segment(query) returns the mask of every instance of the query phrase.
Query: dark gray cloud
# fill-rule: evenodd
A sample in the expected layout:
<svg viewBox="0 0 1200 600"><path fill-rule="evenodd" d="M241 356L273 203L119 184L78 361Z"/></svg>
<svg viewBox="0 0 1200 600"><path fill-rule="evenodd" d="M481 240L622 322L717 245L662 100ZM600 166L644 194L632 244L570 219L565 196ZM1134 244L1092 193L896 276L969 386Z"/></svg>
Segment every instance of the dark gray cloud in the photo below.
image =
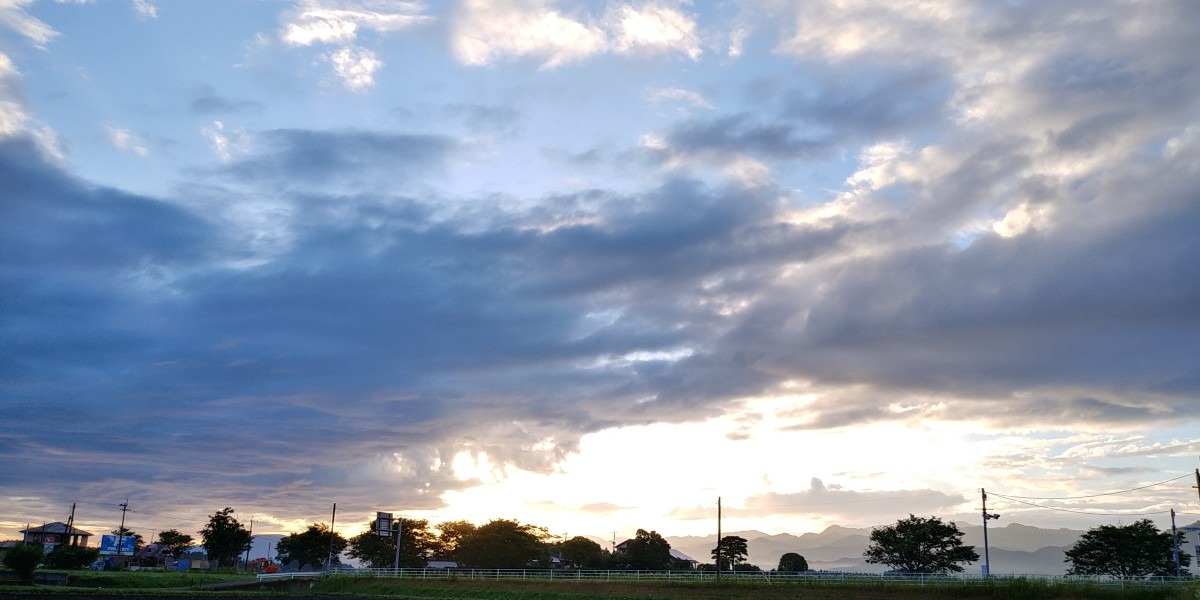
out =
<svg viewBox="0 0 1200 600"><path fill-rule="evenodd" d="M239 113L261 113L265 107L261 102L228 98L218 94L215 88L209 85L204 85L198 87L193 93L189 105L189 109L193 114L202 115L225 115Z"/></svg>
<svg viewBox="0 0 1200 600"><path fill-rule="evenodd" d="M455 142L444 136L381 133L364 131L317 131L293 129L265 131L256 135L256 140L263 148L255 158L241 161L229 167L228 172L237 178L247 181L296 181L311 185L342 184L369 177L374 181L437 166L455 149Z"/></svg>

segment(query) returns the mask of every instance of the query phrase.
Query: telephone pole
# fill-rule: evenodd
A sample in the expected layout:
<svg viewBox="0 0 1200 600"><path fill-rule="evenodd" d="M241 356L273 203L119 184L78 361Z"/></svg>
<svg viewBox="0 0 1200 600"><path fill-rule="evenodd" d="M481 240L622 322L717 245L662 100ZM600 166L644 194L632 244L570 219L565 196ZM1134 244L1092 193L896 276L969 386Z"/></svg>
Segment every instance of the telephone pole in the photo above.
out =
<svg viewBox="0 0 1200 600"><path fill-rule="evenodd" d="M999 519L1001 515L994 513L988 513L986 504L987 498L986 490L981 488L983 531L985 555L985 561L982 568L984 577L990 577L990 561L988 537L988 521L994 519Z"/></svg>
<svg viewBox="0 0 1200 600"><path fill-rule="evenodd" d="M721 572L721 537L722 533L721 528L721 497L718 497L717 504L718 513L717 516L717 534L716 557L716 578L719 580Z"/></svg>
<svg viewBox="0 0 1200 600"><path fill-rule="evenodd" d="M118 532L117 549L117 556L120 556L122 551L123 541L125 529L124 525L125 519L125 515L128 509L128 497L125 502L119 505L122 513L121 522Z"/></svg>

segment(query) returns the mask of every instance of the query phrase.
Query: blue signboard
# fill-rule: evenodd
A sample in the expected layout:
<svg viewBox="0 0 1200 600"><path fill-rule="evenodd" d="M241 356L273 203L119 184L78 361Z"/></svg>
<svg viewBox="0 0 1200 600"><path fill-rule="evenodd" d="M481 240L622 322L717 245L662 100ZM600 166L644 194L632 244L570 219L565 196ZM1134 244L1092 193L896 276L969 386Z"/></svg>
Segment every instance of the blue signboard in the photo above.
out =
<svg viewBox="0 0 1200 600"><path fill-rule="evenodd" d="M132 556L134 553L136 538L132 536L102 535L99 553L102 555L121 555ZM118 540L120 540L120 546L118 550Z"/></svg>

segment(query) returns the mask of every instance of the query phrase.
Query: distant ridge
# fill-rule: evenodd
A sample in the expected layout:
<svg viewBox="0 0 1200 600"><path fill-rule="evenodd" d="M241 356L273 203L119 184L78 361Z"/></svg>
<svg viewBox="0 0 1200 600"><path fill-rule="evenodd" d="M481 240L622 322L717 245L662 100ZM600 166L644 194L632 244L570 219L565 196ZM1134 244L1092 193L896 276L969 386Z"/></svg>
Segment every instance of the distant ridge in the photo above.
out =
<svg viewBox="0 0 1200 600"><path fill-rule="evenodd" d="M865 572L883 572L887 567L865 563L862 555L868 544L872 528L854 528L832 525L820 532L797 535L786 533L772 535L753 530L727 532L722 535L736 535L747 539L749 562L767 571L777 566L780 556L787 552L796 552L804 556L812 569ZM1037 574L1060 575L1066 572L1065 550L1074 544L1085 531L1064 528L1047 529L1015 523L988 527L992 574ZM716 534L707 536L665 537L672 546L703 562L711 562L711 551L716 545ZM957 527L964 532L964 543L975 546L981 557L981 562L963 566L967 572L979 572L983 553L982 526L959 522Z"/></svg>

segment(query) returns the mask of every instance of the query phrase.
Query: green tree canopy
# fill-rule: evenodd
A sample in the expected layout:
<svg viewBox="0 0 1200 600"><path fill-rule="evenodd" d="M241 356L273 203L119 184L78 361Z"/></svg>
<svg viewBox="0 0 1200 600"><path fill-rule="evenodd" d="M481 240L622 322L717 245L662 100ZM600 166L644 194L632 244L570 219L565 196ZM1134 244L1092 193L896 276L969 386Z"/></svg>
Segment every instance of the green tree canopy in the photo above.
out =
<svg viewBox="0 0 1200 600"><path fill-rule="evenodd" d="M898 571L906 573L924 573L961 572L964 568L957 563L971 563L980 559L973 546L964 546L961 539L963 534L954 523L946 523L935 517L916 517L910 514L909 518L899 520L895 525L874 529L870 536L870 544L864 555L868 563L887 565Z"/></svg>
<svg viewBox="0 0 1200 600"><path fill-rule="evenodd" d="M9 549L5 555L2 562L7 567L15 572L22 583L29 584L33 582L35 570L42 558L43 550L41 546L19 543Z"/></svg>
<svg viewBox="0 0 1200 600"><path fill-rule="evenodd" d="M519 523L513 520L495 519L463 536L459 541L454 556L461 566L477 568L522 568L534 563L548 564L548 548L546 541L550 537L545 528Z"/></svg>
<svg viewBox="0 0 1200 600"><path fill-rule="evenodd" d="M331 560L332 564L340 564L340 555L346 549L348 542L345 538L335 532L331 531L328 525L321 523L308 526L304 532L289 535L281 539L277 545L277 560L282 564L286 564L296 560L299 564L299 568L325 566L327 560Z"/></svg>
<svg viewBox="0 0 1200 600"><path fill-rule="evenodd" d="M433 549L433 555L444 560L455 560L455 555L458 549L460 541L466 536L475 531L477 527L473 524L464 520L441 522L436 528L439 532L436 545Z"/></svg>
<svg viewBox="0 0 1200 600"><path fill-rule="evenodd" d="M437 545L437 540L429 529L428 521L400 518L393 522L400 523L400 567L405 568L418 568L425 567L430 556ZM361 561L371 568L390 568L394 566L396 555L395 536L382 537L375 532L376 522L372 519L367 530L349 540L348 556Z"/></svg>
<svg viewBox="0 0 1200 600"><path fill-rule="evenodd" d="M559 544L559 549L562 561L568 566L579 568L600 568L606 566L609 561L609 553L603 549L599 543L582 536L576 536Z"/></svg>
<svg viewBox="0 0 1200 600"><path fill-rule="evenodd" d="M46 567L58 569L78 569L87 567L99 558L99 548L69 545L58 545L50 553L46 554L42 562Z"/></svg>
<svg viewBox="0 0 1200 600"><path fill-rule="evenodd" d="M193 544L194 538L190 535L182 533L174 529L169 529L158 533L158 537L156 543L167 546L172 556L177 559Z"/></svg>
<svg viewBox="0 0 1200 600"><path fill-rule="evenodd" d="M638 529L634 538L627 542L623 553L618 557L614 557L624 568L636 570L662 570L669 569L673 562L670 552L670 544L657 532Z"/></svg>
<svg viewBox="0 0 1200 600"><path fill-rule="evenodd" d="M748 543L745 538L738 536L725 536L720 539L717 546L711 551L711 555L717 564L717 568L722 571L730 570L746 561L748 554Z"/></svg>
<svg viewBox="0 0 1200 600"><path fill-rule="evenodd" d="M201 537L203 546L210 560L215 561L217 568L234 564L238 556L248 550L253 538L248 530L233 516L234 509L227 507L210 516L209 521L203 529L198 532Z"/></svg>
<svg viewBox="0 0 1200 600"><path fill-rule="evenodd" d="M778 563L777 571L784 572L801 572L810 570L806 559L800 554L793 552L789 552L782 555Z"/></svg>
<svg viewBox="0 0 1200 600"><path fill-rule="evenodd" d="M1103 525L1089 530L1065 553L1065 561L1071 562L1068 575L1108 575L1124 579L1151 576L1174 576L1176 572L1173 557L1174 544L1170 532L1160 531L1151 520L1143 519L1124 526ZM1180 564L1190 564L1190 555L1180 550ZM1182 549L1183 535L1180 531L1180 545ZM1184 569L1181 574L1188 575L1188 571Z"/></svg>

